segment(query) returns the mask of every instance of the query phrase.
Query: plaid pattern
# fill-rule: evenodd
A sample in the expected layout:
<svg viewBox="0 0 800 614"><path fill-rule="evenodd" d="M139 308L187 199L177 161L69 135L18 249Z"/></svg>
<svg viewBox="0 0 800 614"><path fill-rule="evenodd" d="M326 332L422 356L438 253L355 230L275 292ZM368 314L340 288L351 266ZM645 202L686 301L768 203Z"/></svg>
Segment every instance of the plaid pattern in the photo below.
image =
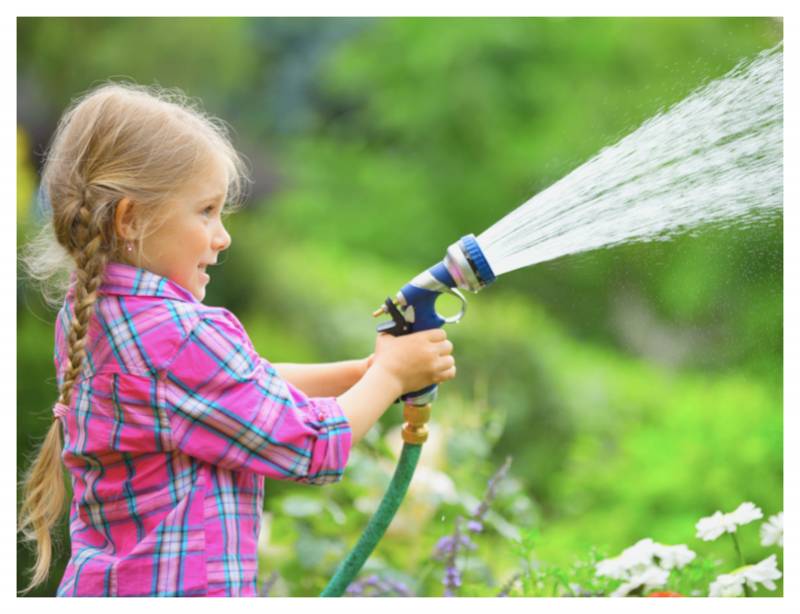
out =
<svg viewBox="0 0 800 614"><path fill-rule="evenodd" d="M71 557L57 592L58 596L252 596L256 595L257 544L263 507L264 476L321 485L341 479L349 454L352 430L334 398L310 398L280 378L269 362L258 355L239 321L225 309L205 306L179 285L142 269L112 262L107 268L96 310L89 327L86 366L74 389L69 410L60 418L64 432L63 459L70 473L74 492L70 510ZM56 321L55 363L59 385L64 378L73 295L70 291Z"/></svg>

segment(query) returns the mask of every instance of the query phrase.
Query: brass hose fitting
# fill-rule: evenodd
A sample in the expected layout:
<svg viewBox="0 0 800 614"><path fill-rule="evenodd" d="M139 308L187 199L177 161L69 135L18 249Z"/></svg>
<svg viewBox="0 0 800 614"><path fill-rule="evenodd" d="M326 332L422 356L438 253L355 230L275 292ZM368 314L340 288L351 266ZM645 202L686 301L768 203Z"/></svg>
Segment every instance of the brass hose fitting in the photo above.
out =
<svg viewBox="0 0 800 614"><path fill-rule="evenodd" d="M427 426L431 413L431 403L419 406L408 404L404 404L403 415L406 422L403 426L402 433L402 438L405 443L416 444L422 444L427 440L429 432Z"/></svg>

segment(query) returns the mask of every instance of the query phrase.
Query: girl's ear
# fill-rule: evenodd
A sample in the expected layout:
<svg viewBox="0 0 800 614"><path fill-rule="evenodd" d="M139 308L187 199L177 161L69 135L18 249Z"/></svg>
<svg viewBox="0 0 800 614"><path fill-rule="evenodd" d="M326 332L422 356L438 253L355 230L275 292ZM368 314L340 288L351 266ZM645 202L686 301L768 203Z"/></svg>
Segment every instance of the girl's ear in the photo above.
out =
<svg viewBox="0 0 800 614"><path fill-rule="evenodd" d="M133 211L133 203L129 198L125 197L117 203L115 212L114 223L115 232L120 239L127 240L134 236L135 231L135 227Z"/></svg>

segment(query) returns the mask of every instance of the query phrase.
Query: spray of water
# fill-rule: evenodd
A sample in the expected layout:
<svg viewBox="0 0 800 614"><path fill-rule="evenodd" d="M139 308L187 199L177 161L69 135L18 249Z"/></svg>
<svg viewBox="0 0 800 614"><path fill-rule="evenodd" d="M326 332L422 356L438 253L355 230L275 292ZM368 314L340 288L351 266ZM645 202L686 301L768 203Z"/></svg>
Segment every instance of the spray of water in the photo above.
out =
<svg viewBox="0 0 800 614"><path fill-rule="evenodd" d="M783 195L783 43L741 63L722 78L705 85L668 110L646 121L643 125L507 215L480 235L477 240L496 275L565 255L633 241L662 240L706 223L749 223L781 212Z"/></svg>

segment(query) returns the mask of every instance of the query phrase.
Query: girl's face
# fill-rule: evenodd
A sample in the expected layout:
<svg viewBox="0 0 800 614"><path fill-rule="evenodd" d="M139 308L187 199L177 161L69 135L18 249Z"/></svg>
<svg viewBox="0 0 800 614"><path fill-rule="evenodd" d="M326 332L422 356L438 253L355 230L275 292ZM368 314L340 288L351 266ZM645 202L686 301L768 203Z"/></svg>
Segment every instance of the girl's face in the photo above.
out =
<svg viewBox="0 0 800 614"><path fill-rule="evenodd" d="M206 287L210 280L206 267L217 263L219 253L230 246L231 238L223 226L221 215L227 187L227 177L220 165L215 165L184 189L169 206L167 217L159 227L142 240L142 266L159 275L165 276L189 291L199 301L204 300Z"/></svg>

